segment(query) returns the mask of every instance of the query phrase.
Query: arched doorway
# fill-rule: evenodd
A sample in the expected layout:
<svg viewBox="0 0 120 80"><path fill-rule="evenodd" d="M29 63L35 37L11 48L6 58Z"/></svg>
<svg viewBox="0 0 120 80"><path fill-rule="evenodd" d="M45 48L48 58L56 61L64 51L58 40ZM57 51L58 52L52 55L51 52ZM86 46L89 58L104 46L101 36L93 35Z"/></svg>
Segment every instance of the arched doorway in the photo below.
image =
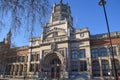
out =
<svg viewBox="0 0 120 80"><path fill-rule="evenodd" d="M44 64L43 68L45 72L46 70L48 74L47 78L48 77L54 79L60 78L61 77L61 73L60 75L62 68L62 55L58 53L48 53L44 58L43 60Z"/></svg>

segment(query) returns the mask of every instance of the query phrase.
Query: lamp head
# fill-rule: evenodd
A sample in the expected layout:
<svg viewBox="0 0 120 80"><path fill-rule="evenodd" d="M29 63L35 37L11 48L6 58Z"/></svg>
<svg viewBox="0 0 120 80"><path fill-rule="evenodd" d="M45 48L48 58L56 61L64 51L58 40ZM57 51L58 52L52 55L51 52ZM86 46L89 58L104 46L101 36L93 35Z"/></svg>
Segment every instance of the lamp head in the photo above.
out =
<svg viewBox="0 0 120 80"><path fill-rule="evenodd" d="M102 6L106 4L106 1L104 0L100 0L99 5Z"/></svg>

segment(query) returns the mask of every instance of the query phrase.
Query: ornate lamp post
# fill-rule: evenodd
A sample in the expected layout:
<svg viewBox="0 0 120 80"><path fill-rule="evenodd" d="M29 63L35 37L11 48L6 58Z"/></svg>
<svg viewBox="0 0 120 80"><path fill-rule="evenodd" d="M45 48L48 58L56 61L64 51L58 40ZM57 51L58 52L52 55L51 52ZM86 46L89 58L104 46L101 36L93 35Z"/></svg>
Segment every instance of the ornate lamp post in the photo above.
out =
<svg viewBox="0 0 120 80"><path fill-rule="evenodd" d="M110 42L111 51L113 63L112 65L114 68L113 67L114 72L115 80L118 80L117 69L116 68L114 55L113 50L112 42L111 38L109 25L108 22L106 10L105 6L106 2L105 0L100 0L99 5L102 6L103 6L104 13L107 27L109 40Z"/></svg>

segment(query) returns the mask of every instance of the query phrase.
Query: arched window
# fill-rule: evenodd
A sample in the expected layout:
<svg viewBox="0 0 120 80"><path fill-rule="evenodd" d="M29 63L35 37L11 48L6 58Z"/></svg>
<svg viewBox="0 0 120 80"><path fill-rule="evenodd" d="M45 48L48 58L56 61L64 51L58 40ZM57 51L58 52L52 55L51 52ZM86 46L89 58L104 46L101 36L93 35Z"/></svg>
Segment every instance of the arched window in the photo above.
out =
<svg viewBox="0 0 120 80"><path fill-rule="evenodd" d="M100 48L100 55L101 57L105 57L108 56L107 50L104 46L103 48Z"/></svg>
<svg viewBox="0 0 120 80"><path fill-rule="evenodd" d="M93 76L100 76L100 66L98 61L93 61L92 64L92 72Z"/></svg>
<svg viewBox="0 0 120 80"><path fill-rule="evenodd" d="M102 60L101 63L102 64L102 68L103 76L108 76L109 68L109 62L106 60Z"/></svg>

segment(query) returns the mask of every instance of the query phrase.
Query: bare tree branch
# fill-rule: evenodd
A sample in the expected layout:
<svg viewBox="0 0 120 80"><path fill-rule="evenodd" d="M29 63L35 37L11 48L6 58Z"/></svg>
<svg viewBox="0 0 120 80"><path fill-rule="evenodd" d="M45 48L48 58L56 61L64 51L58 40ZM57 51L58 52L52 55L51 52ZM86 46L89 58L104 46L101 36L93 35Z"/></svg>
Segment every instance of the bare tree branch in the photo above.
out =
<svg viewBox="0 0 120 80"><path fill-rule="evenodd" d="M16 34L20 32L24 29L25 33L28 34L33 35L35 31L35 26L36 28L35 24L38 23L38 26L42 26L40 25L44 24L44 22L48 13L49 13L49 4L48 0L0 0L0 29L1 31L4 27L6 23L5 23L7 19L7 16L10 16L11 21L9 21L10 25L11 26L7 26L8 29L12 29L12 33L13 31L15 35Z"/></svg>

